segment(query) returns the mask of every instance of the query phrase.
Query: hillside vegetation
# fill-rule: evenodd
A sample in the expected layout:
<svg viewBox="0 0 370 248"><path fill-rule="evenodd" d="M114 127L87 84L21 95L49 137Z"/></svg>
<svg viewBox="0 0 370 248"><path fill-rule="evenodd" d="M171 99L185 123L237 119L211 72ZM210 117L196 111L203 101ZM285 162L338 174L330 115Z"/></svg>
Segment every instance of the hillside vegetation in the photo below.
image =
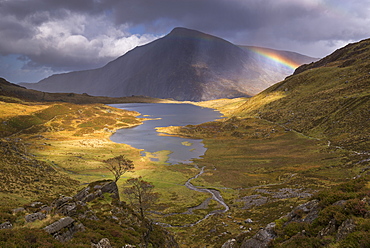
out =
<svg viewBox="0 0 370 248"><path fill-rule="evenodd" d="M328 140L334 145L362 152L368 151L370 143L369 135L370 129L370 39L347 45L320 61L299 67L294 74L283 81L269 88L243 104L233 112L234 116L243 117L252 116L268 120L312 137Z"/></svg>
<svg viewBox="0 0 370 248"><path fill-rule="evenodd" d="M81 183L90 183L95 180L110 175L103 167L103 157L111 157L113 152L119 154L128 153L127 149L108 141L109 135L117 129L139 125L142 121L136 118L139 113L117 109L101 104L80 105L60 102L37 102L28 100L43 92L31 91L3 81L0 101L0 247L91 247L91 243L96 243L107 237L112 245L121 247L126 244L143 244L143 232L146 232L145 220L136 214L129 206L98 192L92 192L97 199L87 204L73 196L81 187ZM177 245L169 233L158 226L152 226L151 235L144 241L149 243L154 247L176 247ZM86 168L101 169L100 175L92 178L78 179L78 171ZM53 226L68 220L72 222L58 233L51 235L43 230L47 226ZM93 188L97 183L93 183L87 188ZM22 99L15 97L22 93ZM94 154L93 147L99 151ZM11 94L8 89L14 89ZM91 101L102 100L96 98Z"/></svg>

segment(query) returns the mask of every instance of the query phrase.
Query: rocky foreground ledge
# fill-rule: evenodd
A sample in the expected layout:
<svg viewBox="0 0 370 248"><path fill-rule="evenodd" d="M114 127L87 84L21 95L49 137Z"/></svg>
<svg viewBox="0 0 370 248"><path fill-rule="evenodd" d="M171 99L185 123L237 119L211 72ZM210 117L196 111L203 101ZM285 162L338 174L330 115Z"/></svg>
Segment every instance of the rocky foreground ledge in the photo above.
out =
<svg viewBox="0 0 370 248"><path fill-rule="evenodd" d="M142 224L146 220L141 220L125 203L120 201L117 184L113 181L109 180L104 180L91 183L72 197L62 195L50 204L46 204L41 202L34 202L24 207L20 207L12 210L14 215L23 216L26 225L37 221L47 223L42 229L53 237L58 241L68 245L77 233L82 232L87 232L87 229L91 229L91 225L95 228L97 227L104 230L110 223L119 225L116 227L128 228L124 224L130 223L129 232L138 237L139 243L133 244L128 243L121 246L126 248L135 247L140 244ZM155 232L163 232L161 247L179 247L172 236L167 232L159 227L153 227L160 229ZM112 245L108 238L103 238L97 242L92 242L97 239L90 236L91 247L106 248L117 246ZM13 229L16 224L8 221L0 224L0 229Z"/></svg>
<svg viewBox="0 0 370 248"><path fill-rule="evenodd" d="M292 211L264 227L261 227L253 237L246 237L242 234L235 238L229 240L222 245L222 248L254 248L277 247L325 247L332 244L336 247L370 247L370 239L368 234L370 230L370 196L369 177L370 173L365 173L331 189L324 190L318 193L307 202L296 207Z"/></svg>

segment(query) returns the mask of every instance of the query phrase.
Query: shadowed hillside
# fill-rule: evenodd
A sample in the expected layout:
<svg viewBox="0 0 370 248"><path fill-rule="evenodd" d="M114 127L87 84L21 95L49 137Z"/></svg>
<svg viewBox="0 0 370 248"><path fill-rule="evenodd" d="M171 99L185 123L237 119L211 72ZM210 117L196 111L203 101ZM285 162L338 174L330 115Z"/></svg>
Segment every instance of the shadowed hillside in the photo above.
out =
<svg viewBox="0 0 370 248"><path fill-rule="evenodd" d="M87 94L63 93L51 93L34 90L23 87L16 84L11 83L0 77L0 100L7 102L19 102L22 100L28 101L51 102L65 102L81 104L98 103L110 104L115 103L121 103L144 102L148 103L163 102L174 102L170 100L159 99L143 96L134 96L114 98L110 97L101 97L91 96Z"/></svg>
<svg viewBox="0 0 370 248"><path fill-rule="evenodd" d="M63 92L86 93L93 95L117 97L136 95L143 95L160 98L172 98L178 100L190 100L194 101L207 100L227 97L228 98L253 95L281 80L286 76L292 73L292 69L278 63L271 63L249 49L243 49L231 43L219 38L193 30L182 28L175 28L170 34L143 46L137 47L103 67L94 70L80 71L54 75L35 84L22 84L29 88L50 92ZM294 53L295 61L297 56L305 62L310 62L316 59ZM291 55L286 53L288 61Z"/></svg>

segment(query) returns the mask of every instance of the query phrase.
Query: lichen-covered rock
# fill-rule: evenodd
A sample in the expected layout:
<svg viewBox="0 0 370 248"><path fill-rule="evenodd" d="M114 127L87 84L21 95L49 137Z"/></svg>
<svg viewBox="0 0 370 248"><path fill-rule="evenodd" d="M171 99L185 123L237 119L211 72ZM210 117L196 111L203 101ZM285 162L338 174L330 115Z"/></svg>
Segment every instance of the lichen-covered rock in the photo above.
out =
<svg viewBox="0 0 370 248"><path fill-rule="evenodd" d="M89 193L90 189L90 187L87 187L83 189L77 193L74 197L75 200L78 201L84 201L84 200Z"/></svg>
<svg viewBox="0 0 370 248"><path fill-rule="evenodd" d="M237 246L236 247L237 241L235 239L231 239L229 240L223 244L221 248L236 248Z"/></svg>
<svg viewBox="0 0 370 248"><path fill-rule="evenodd" d="M327 226L321 230L319 232L317 236L320 238L323 238L325 236L330 235L336 232L336 226L334 218L333 220L330 220Z"/></svg>
<svg viewBox="0 0 370 248"><path fill-rule="evenodd" d="M36 213L34 213L26 215L25 218L26 222L33 222L37 220L41 220L46 218L46 215L44 213L38 212Z"/></svg>
<svg viewBox="0 0 370 248"><path fill-rule="evenodd" d="M55 212L66 216L74 216L76 213L77 205L73 197L61 197L60 198L54 201L52 205L55 209Z"/></svg>
<svg viewBox="0 0 370 248"><path fill-rule="evenodd" d="M43 205L43 203L41 202L32 202L30 205L30 207L39 207Z"/></svg>
<svg viewBox="0 0 370 248"><path fill-rule="evenodd" d="M56 239L62 242L68 241L68 240L72 239L74 233L78 231L83 231L85 227L81 224L77 224L73 218L69 217L66 217L59 220L44 228L45 231L52 235Z"/></svg>
<svg viewBox="0 0 370 248"><path fill-rule="evenodd" d="M101 189L102 193L111 193L113 198L119 199L119 195L118 188L116 182L112 181L110 182L109 182L103 185Z"/></svg>
<svg viewBox="0 0 370 248"><path fill-rule="evenodd" d="M93 244L91 244L91 248L112 248L111 244L110 243L109 239L105 238L102 239L96 244L91 243Z"/></svg>
<svg viewBox="0 0 370 248"><path fill-rule="evenodd" d="M276 236L276 234L274 230L275 226L275 222L273 222L269 224L264 228L260 229L252 238L244 240L241 245L240 247L243 248L263 248L268 247L269 242L273 240Z"/></svg>
<svg viewBox="0 0 370 248"><path fill-rule="evenodd" d="M21 212L25 212L26 211L25 208L21 207L13 209L12 208L12 212L15 214Z"/></svg>
<svg viewBox="0 0 370 248"><path fill-rule="evenodd" d="M348 234L353 233L351 232L355 231L356 225L353 220L354 219L346 219L341 225L340 227L339 225L338 231L336 236L336 240L338 241L342 240L346 238Z"/></svg>
<svg viewBox="0 0 370 248"><path fill-rule="evenodd" d="M5 222L1 224L0 225L0 229L12 229L13 227L13 225L9 222Z"/></svg>
<svg viewBox="0 0 370 248"><path fill-rule="evenodd" d="M61 208L63 205L67 203L72 201L73 199L72 197L68 197L62 196L60 197L53 202L52 206L56 208L57 209Z"/></svg>
<svg viewBox="0 0 370 248"><path fill-rule="evenodd" d="M76 221L73 218L69 217L65 217L45 227L44 230L48 232L49 234L53 234L68 226L73 224Z"/></svg>
<svg viewBox="0 0 370 248"><path fill-rule="evenodd" d="M298 206L291 211L287 216L290 221L304 222L311 223L318 217L319 210L319 201L317 200L314 200L307 202ZM302 219L299 213L302 212L305 214L305 217Z"/></svg>
<svg viewBox="0 0 370 248"><path fill-rule="evenodd" d="M112 181L97 181L99 182L94 182L95 186L89 186L83 189L74 196L74 199L77 201L88 202L92 201L97 198L102 196L105 193L110 193L113 198L119 199L119 195L118 188L116 182Z"/></svg>

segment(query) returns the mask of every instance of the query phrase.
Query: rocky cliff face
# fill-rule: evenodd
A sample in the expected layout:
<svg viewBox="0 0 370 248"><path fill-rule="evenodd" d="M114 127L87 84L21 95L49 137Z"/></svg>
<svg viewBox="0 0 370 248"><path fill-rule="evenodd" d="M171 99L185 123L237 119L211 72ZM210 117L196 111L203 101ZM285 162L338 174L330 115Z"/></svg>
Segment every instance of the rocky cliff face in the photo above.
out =
<svg viewBox="0 0 370 248"><path fill-rule="evenodd" d="M48 92L69 92L116 97L136 95L143 95L160 98L173 98L177 100L191 100L195 101L229 97L233 97L253 95L288 76L293 71L280 64L268 63L259 55L219 38L193 30L182 28L175 28L171 33L164 37L148 44L134 49L99 69L83 71L54 75L35 84L23 84L27 87ZM300 55L294 54L294 56L300 56L310 62L315 59ZM285 53L285 57L292 54Z"/></svg>

